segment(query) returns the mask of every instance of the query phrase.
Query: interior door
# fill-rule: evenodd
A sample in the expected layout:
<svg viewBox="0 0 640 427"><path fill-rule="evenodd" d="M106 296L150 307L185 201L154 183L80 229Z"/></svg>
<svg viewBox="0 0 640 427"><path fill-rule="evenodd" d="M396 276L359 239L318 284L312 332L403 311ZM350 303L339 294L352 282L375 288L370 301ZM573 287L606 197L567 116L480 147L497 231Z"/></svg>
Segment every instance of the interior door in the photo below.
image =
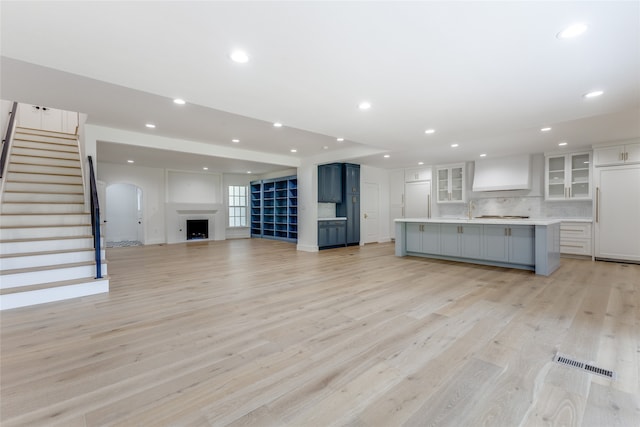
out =
<svg viewBox="0 0 640 427"><path fill-rule="evenodd" d="M130 184L114 184L107 187L106 194L108 208L106 215L108 226L106 229L106 241L111 242L137 241L139 236L138 211L138 187Z"/></svg>
<svg viewBox="0 0 640 427"><path fill-rule="evenodd" d="M418 182L410 182L405 184L405 218L430 218L431 181L422 181Z"/></svg>
<svg viewBox="0 0 640 427"><path fill-rule="evenodd" d="M376 183L364 183L364 193L362 199L363 204L364 232L365 237L364 239L364 243L377 243L379 240L379 185Z"/></svg>

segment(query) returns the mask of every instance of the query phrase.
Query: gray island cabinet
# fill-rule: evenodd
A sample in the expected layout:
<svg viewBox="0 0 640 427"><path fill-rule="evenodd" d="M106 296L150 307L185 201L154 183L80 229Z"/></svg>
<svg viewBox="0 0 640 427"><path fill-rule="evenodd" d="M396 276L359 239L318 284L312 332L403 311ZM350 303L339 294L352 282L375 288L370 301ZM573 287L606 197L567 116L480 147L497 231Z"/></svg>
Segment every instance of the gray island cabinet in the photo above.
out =
<svg viewBox="0 0 640 427"><path fill-rule="evenodd" d="M549 275L560 266L560 220L552 220L471 219L473 220L451 219L406 218L396 220L396 233L395 252L397 256L418 256L473 263L531 270L540 275Z"/></svg>

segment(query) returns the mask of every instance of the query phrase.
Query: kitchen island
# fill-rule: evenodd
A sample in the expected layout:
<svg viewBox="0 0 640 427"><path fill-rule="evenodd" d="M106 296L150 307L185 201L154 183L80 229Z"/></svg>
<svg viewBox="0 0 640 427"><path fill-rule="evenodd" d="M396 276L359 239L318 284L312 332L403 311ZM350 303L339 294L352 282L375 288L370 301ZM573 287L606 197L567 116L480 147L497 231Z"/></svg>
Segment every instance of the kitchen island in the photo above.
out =
<svg viewBox="0 0 640 427"><path fill-rule="evenodd" d="M395 255L400 256L417 256L472 263L530 270L540 275L548 276L560 266L560 220L496 219L443 219L405 218L395 220L396 228Z"/></svg>

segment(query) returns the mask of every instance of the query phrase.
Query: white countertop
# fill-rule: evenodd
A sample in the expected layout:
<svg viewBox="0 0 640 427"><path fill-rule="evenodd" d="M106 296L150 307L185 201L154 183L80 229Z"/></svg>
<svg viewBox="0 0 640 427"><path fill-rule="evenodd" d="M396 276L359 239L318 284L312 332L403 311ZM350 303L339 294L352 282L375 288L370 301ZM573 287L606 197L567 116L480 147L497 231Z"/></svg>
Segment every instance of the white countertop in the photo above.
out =
<svg viewBox="0 0 640 427"><path fill-rule="evenodd" d="M346 221L347 219L347 217L325 217L321 218L318 218L318 221Z"/></svg>
<svg viewBox="0 0 640 427"><path fill-rule="evenodd" d="M561 223L564 220L547 218L541 219L474 219L471 220L462 218L458 219L454 218L401 218L393 220L396 222L419 223L444 223L461 224L465 223L472 224L493 224L516 225L549 225Z"/></svg>

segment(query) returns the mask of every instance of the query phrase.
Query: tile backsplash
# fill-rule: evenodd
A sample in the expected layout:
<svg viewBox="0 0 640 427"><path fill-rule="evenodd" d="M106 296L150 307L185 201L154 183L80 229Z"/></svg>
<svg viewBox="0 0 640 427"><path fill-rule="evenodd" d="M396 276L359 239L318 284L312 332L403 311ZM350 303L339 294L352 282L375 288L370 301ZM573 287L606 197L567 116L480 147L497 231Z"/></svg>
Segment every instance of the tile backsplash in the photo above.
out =
<svg viewBox="0 0 640 427"><path fill-rule="evenodd" d="M543 197L497 197L491 198L476 199L472 200L474 207L472 214L475 217L483 215L507 215L528 216L532 218L592 218L592 201L550 202L546 202ZM459 218L468 216L468 203L463 204L438 204L439 217L452 217Z"/></svg>

